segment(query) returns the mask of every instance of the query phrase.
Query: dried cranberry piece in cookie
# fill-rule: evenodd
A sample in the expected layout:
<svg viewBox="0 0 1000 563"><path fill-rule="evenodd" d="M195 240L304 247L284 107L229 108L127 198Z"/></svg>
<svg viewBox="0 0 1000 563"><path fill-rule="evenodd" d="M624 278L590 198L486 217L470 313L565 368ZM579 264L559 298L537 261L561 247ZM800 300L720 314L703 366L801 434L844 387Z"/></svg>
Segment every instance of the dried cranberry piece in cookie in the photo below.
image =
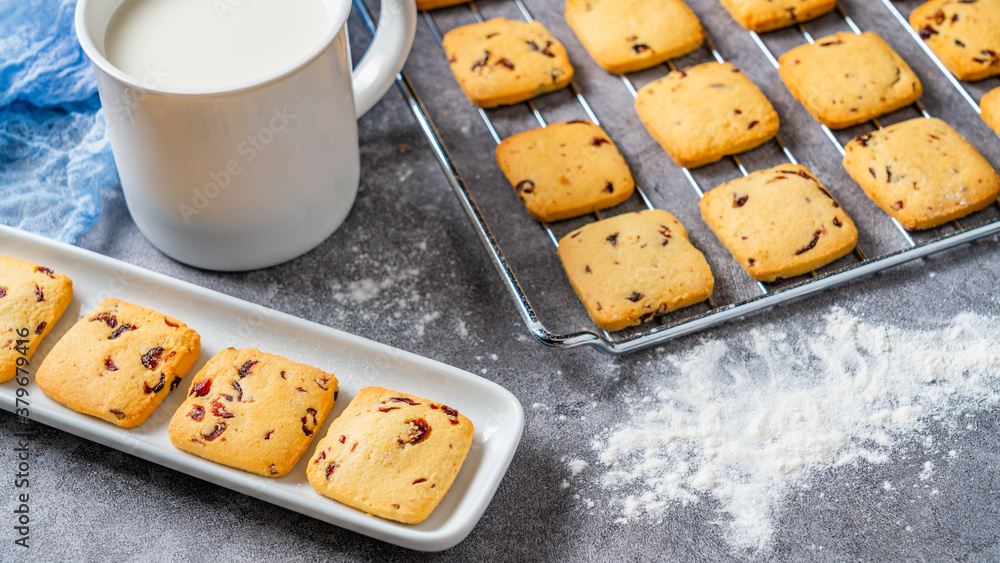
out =
<svg viewBox="0 0 1000 563"><path fill-rule="evenodd" d="M405 421L408 427L406 436L398 439L399 446L403 447L408 444L413 445L421 443L431 436L432 428L424 418L418 418Z"/></svg>
<svg viewBox="0 0 1000 563"><path fill-rule="evenodd" d="M159 363L160 358L165 351L162 346L157 346L150 349L142 355L142 365L149 370L155 370Z"/></svg>
<svg viewBox="0 0 1000 563"><path fill-rule="evenodd" d="M189 394L194 396L203 397L207 395L211 391L212 381L211 379L205 379L197 382L193 385Z"/></svg>

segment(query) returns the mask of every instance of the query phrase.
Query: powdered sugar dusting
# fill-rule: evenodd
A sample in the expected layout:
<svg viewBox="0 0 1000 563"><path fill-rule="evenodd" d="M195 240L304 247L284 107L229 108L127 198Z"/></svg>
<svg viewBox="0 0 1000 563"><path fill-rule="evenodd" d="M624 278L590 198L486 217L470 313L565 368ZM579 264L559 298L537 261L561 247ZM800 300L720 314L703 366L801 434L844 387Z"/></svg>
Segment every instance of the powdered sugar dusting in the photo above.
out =
<svg viewBox="0 0 1000 563"><path fill-rule="evenodd" d="M616 494L612 505L619 523L639 518L658 521L670 507L687 505L709 496L721 507L727 540L735 550L766 551L771 544L782 503L792 488L803 484L820 470L860 462L877 464L890 461L896 446L930 423L950 422L952 427L967 412L985 409L1000 402L1000 345L995 342L1000 322L972 314L962 314L934 331L905 330L865 322L836 307L825 318L824 330L814 333L752 332L747 344L709 340L668 359L668 384L655 390L638 392L627 400L629 422L612 429L592 444L600 468L599 484ZM928 460L917 475L921 481L933 480L935 465ZM573 475L582 472L581 459L566 464ZM895 486L887 481L882 487L889 492Z"/></svg>

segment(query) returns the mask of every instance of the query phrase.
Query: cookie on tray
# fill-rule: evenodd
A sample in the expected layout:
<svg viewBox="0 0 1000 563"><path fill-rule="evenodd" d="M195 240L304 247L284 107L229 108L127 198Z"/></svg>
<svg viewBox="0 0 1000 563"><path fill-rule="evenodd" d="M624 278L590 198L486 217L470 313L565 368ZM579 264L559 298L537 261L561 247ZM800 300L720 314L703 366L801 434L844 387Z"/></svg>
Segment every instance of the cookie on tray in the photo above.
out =
<svg viewBox="0 0 1000 563"><path fill-rule="evenodd" d="M634 181L627 164L615 145L603 129L589 121L577 120L528 131L507 138L496 149L497 162L531 216L539 221L548 222L579 216L619 204L629 198L634 189Z"/></svg>
<svg viewBox="0 0 1000 563"><path fill-rule="evenodd" d="M50 332L71 302L73 294L73 282L63 274L56 274L50 268L0 255L0 336L0 383L16 377L18 367L27 370L27 365L18 365L18 359L23 357L30 360L44 337Z"/></svg>
<svg viewBox="0 0 1000 563"><path fill-rule="evenodd" d="M833 129L841 129L862 123L914 103L923 93L921 81L903 59L877 34L866 32L859 35L851 32L841 32L809 44L800 46L787 52L779 58L779 74L787 87L817 121Z"/></svg>
<svg viewBox="0 0 1000 563"><path fill-rule="evenodd" d="M714 287L714 279L706 259L691 243L682 224L668 212L661 210L645 210L617 216L589 224L568 234L559 243L558 253L570 283L595 324L602 329L614 331L639 324L659 315L709 299Z"/></svg>
<svg viewBox="0 0 1000 563"><path fill-rule="evenodd" d="M829 191L806 166L787 164L759 172L716 186L701 199L700 206L703 219L744 270L757 281L769 282L805 274L834 261L851 252L856 244L858 233L854 223Z"/></svg>
<svg viewBox="0 0 1000 563"><path fill-rule="evenodd" d="M471 0L416 0L416 8L423 11L446 7L468 2Z"/></svg>
<svg viewBox="0 0 1000 563"><path fill-rule="evenodd" d="M307 467L307 479L317 492L344 504L376 516L405 523L414 524L424 521L444 498L460 470L473 442L474 428L470 420L450 407L416 396L376 387L367 387L359 391L343 413L331 425L327 434L319 443Z"/></svg>
<svg viewBox="0 0 1000 563"><path fill-rule="evenodd" d="M722 4L739 24L746 29L758 32L765 32L785 27L821 16L833 10L836 5L836 0L721 0Z"/></svg>
<svg viewBox="0 0 1000 563"><path fill-rule="evenodd" d="M682 0L567 0L565 7L566 21L595 61L605 70L615 73L625 73L648 68L694 51L704 43L705 33L697 17Z"/></svg>
<svg viewBox="0 0 1000 563"><path fill-rule="evenodd" d="M670 73L666 76L641 88L635 101L635 106L641 121L650 133L679 166L691 168L714 162L726 156L750 150L773 138L779 129L779 118L770 102L751 80L731 64L711 62Z"/></svg>
<svg viewBox="0 0 1000 563"><path fill-rule="evenodd" d="M987 207L995 201L1000 193L1000 176L970 143L941 119L916 118L858 137L847 145L843 163L846 170L876 204L909 231L935 227Z"/></svg>
<svg viewBox="0 0 1000 563"><path fill-rule="evenodd" d="M200 335L180 321L152 310L114 299L106 299L76 323L59 341L48 355L36 373L36 383L43 392L57 402L75 411L97 417L124 428L138 427L149 417L192 367L200 353Z"/></svg>
<svg viewBox="0 0 1000 563"><path fill-rule="evenodd" d="M995 132L1000 136L1000 86L985 94L980 102L982 112L981 117L991 128Z"/></svg>
<svg viewBox="0 0 1000 563"><path fill-rule="evenodd" d="M495 18L485 22L467 25L448 32L443 38L443 46L455 78L470 101L480 107L487 108L517 103L567 86L572 79L573 70L564 47L539 21L524 22Z"/></svg>
<svg viewBox="0 0 1000 563"><path fill-rule="evenodd" d="M170 440L179 449L220 464L268 477L281 477L291 471L311 442L332 408L338 392L338 381L334 375L312 367L254 349L238 349L230 348L217 353L194 377L186 399L172 417L169 427Z"/></svg>
<svg viewBox="0 0 1000 563"><path fill-rule="evenodd" d="M1000 74L1000 0L931 0L914 9L909 20L911 25L951 72L959 79L973 81Z"/></svg>

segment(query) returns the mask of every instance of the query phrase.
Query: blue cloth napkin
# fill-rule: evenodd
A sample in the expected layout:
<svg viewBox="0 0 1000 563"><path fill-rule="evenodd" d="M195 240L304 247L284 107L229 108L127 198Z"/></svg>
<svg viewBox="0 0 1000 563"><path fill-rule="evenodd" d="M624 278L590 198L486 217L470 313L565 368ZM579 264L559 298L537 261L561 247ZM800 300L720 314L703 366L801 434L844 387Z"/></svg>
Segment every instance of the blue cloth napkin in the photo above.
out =
<svg viewBox="0 0 1000 563"><path fill-rule="evenodd" d="M0 222L71 243L95 224L101 212L101 189L116 187L119 182L98 97L95 78L89 61L78 44L73 26L76 0L0 0Z"/></svg>

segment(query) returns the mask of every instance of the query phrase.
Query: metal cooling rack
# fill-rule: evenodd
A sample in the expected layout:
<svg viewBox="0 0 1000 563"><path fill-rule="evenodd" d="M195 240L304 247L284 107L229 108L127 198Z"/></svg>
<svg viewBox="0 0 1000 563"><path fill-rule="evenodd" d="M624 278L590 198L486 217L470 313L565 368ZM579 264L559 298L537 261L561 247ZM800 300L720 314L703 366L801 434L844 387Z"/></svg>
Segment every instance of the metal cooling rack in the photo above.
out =
<svg viewBox="0 0 1000 563"><path fill-rule="evenodd" d="M919 242L894 219L884 216L894 223L909 247L870 258L859 246L854 251L855 263L826 273L813 272L796 281L773 284L756 283L761 294L735 303L718 306L709 298L707 312L696 313L676 321L646 324L634 329L613 334L591 327L568 333L551 332L541 321L492 232L413 84L404 71L397 76L397 85L428 141L447 179L514 301L522 318L533 337L544 345L560 348L592 346L609 353L620 354L655 345L717 325L917 259L1000 232L1000 218L968 229L957 221L952 222L953 232L941 234L934 229L923 232ZM954 78L909 25L890 0L881 0L970 105L979 113L979 106L965 88ZM600 125L600 120L574 80L569 87L584 111L594 123ZM778 67L777 59L758 33L748 32L774 68ZM498 145L501 139L488 113L481 108L476 108L487 130ZM371 15L361 0L352 0L369 31L375 30ZM688 168L681 168L699 200L705 191ZM440 43L443 35L430 15L424 11L422 16L431 33ZM861 34L861 29L840 5L836 11L853 32ZM817 123L842 155L845 148L832 130ZM778 135L773 140L793 165L799 162ZM524 102L542 127L547 126L547 121L532 101ZM555 249L559 242L550 224L540 223L541 227ZM511 0L526 21L534 19L522 0ZM637 184L636 193L643 206L652 209L653 205L644 190ZM724 58L708 38L705 46L717 62L725 62ZM737 155L728 157L743 176L750 174ZM623 85L635 98L637 90L627 75L620 75ZM477 21L482 22L483 18L474 2L465 4ZM807 42L813 43L814 39L801 23L796 26ZM918 100L914 105L923 117L931 117ZM678 69L673 60L666 65L672 70ZM603 214L596 212L591 216L599 221ZM881 130L882 124L876 119L871 122Z"/></svg>

